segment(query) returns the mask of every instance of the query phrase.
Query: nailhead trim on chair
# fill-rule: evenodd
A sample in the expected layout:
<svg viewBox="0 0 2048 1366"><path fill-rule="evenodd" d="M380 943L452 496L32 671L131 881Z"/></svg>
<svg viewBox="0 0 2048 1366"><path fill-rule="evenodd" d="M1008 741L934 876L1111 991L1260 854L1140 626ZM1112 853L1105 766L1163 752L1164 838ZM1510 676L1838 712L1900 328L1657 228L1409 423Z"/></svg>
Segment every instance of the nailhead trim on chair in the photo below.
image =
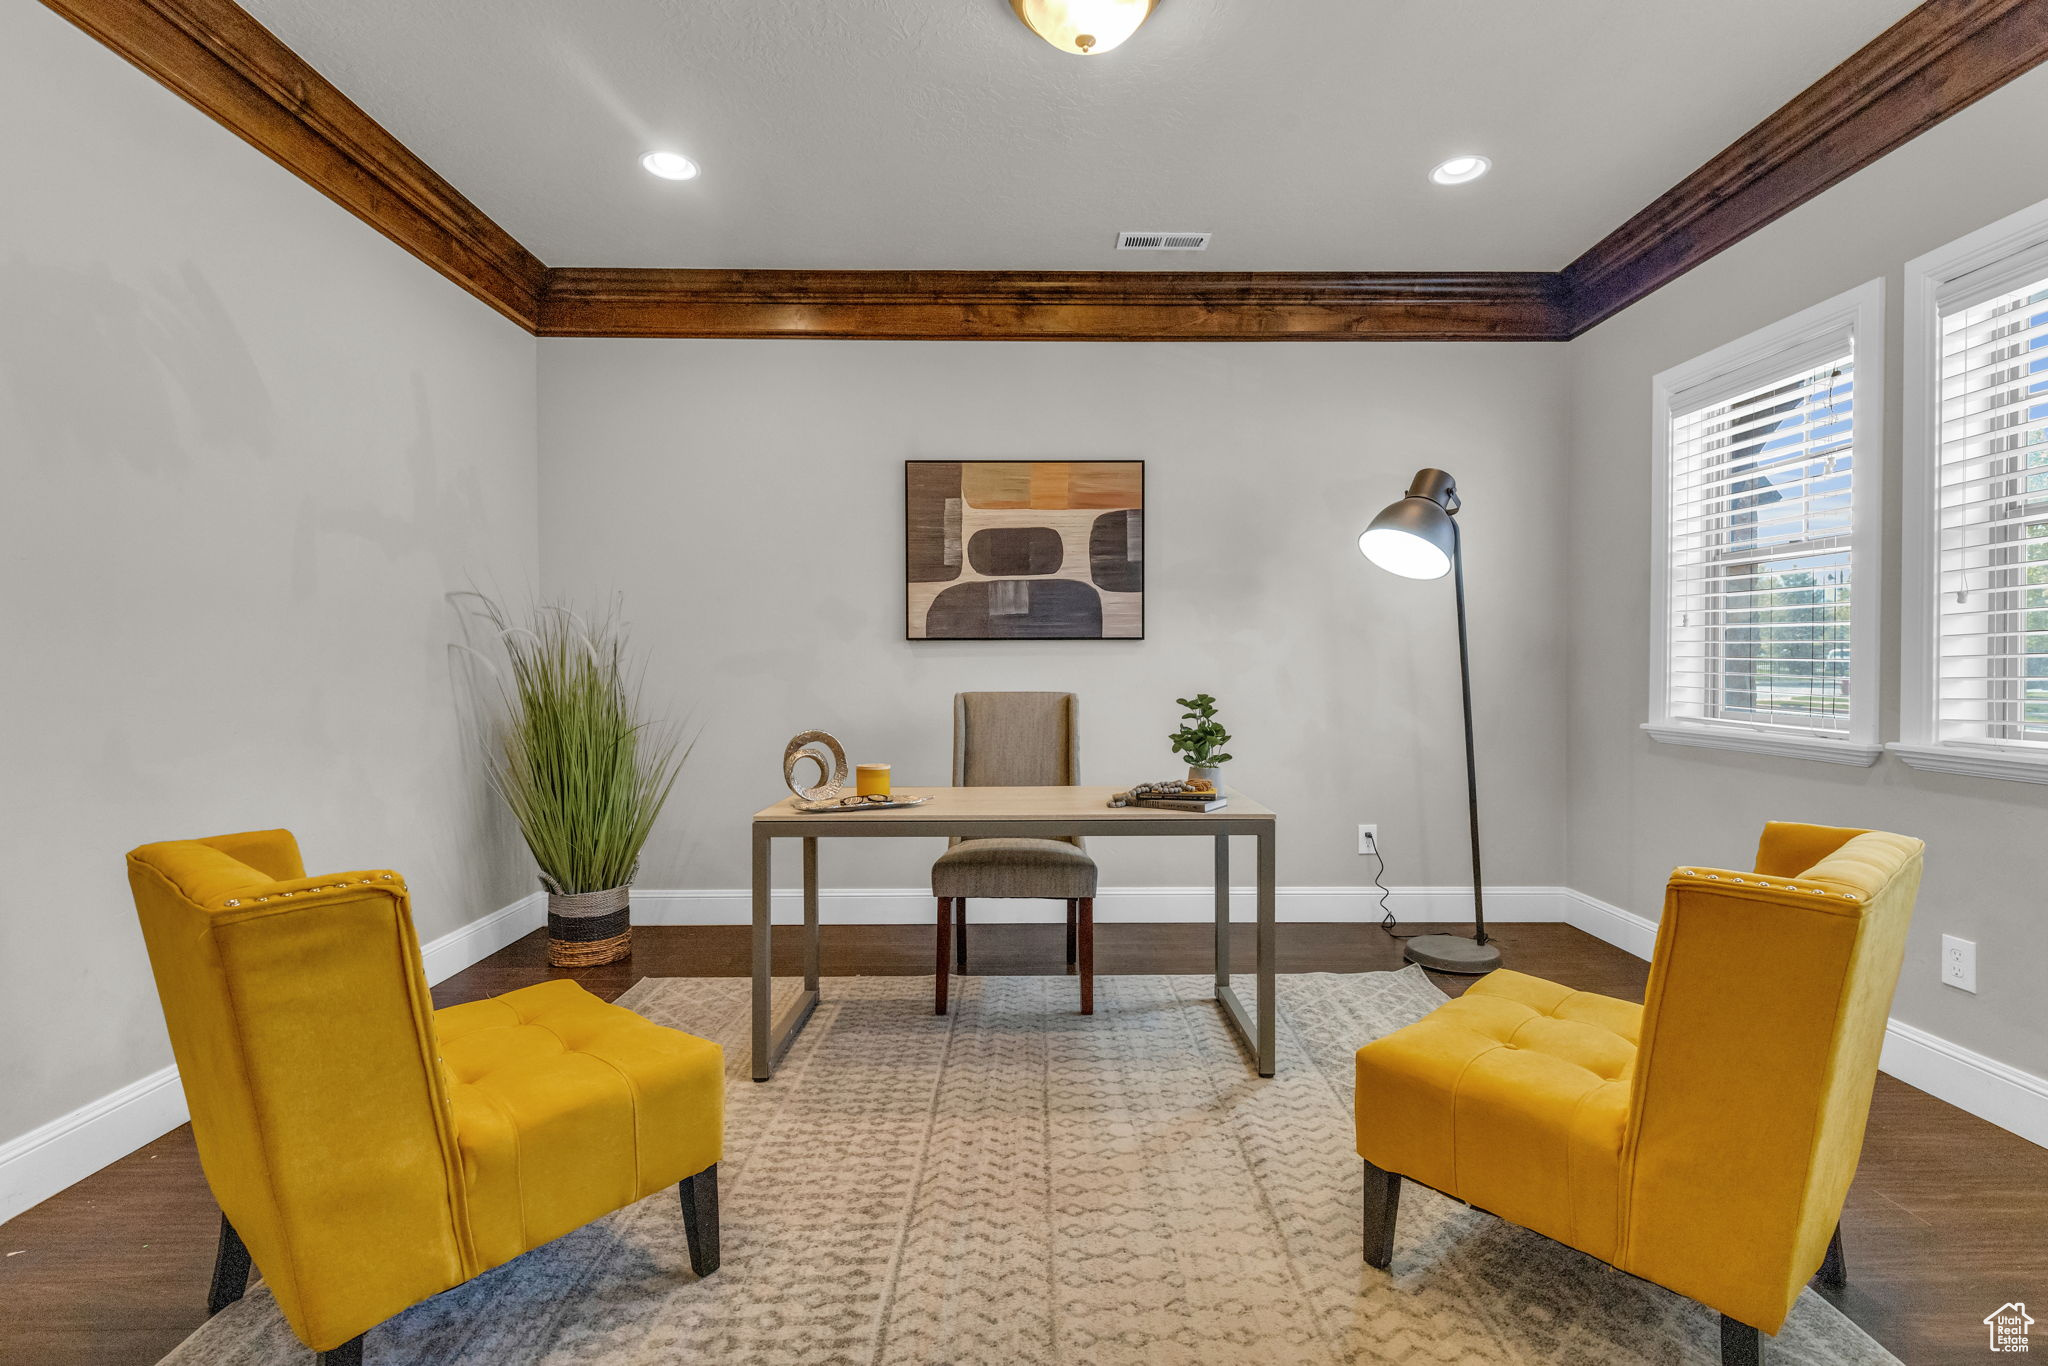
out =
<svg viewBox="0 0 2048 1366"><path fill-rule="evenodd" d="M1785 891L1802 892L1824 897L1831 894L1825 889L1817 887L1799 887L1790 880L1781 880L1765 877L1754 878L1756 885L1767 888L1775 887ZM1704 876L1709 880L1723 880L1718 873L1707 873L1703 875L1691 868L1675 869L1673 876L1691 879ZM1860 894L1851 892L1834 893L1847 902L1860 902ZM1729 880L1739 885L1750 885L1750 879L1730 873Z"/></svg>
<svg viewBox="0 0 2048 1366"><path fill-rule="evenodd" d="M274 893L254 898L257 903L265 903L275 898L288 899L296 895L328 891L346 890L349 885L343 881L332 884L303 888L295 892ZM366 877L359 879L359 885L374 885L375 881L394 882L402 889L404 885L403 879L386 872L377 878ZM223 903L225 907L239 907L242 903L240 899L229 899Z"/></svg>

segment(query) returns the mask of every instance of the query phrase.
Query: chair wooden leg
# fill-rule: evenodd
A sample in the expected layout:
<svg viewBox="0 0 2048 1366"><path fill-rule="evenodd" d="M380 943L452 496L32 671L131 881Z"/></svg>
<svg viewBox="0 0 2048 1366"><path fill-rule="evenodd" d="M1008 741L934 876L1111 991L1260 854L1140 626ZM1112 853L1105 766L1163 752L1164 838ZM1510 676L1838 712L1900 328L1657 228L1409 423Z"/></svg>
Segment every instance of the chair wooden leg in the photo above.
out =
<svg viewBox="0 0 2048 1366"><path fill-rule="evenodd" d="M317 1359L318 1366L363 1366L365 1335L360 1335L336 1348L319 1353Z"/></svg>
<svg viewBox="0 0 2048 1366"><path fill-rule="evenodd" d="M1822 1264L1815 1278L1826 1287L1839 1290L1846 1286L1847 1274L1841 1226L1838 1222L1830 1241Z"/></svg>
<svg viewBox="0 0 2048 1366"><path fill-rule="evenodd" d="M1065 960L1069 971L1074 970L1077 960L1077 902L1069 898L1065 904L1066 921Z"/></svg>
<svg viewBox="0 0 2048 1366"><path fill-rule="evenodd" d="M1077 905L1078 939L1078 970L1080 981L1081 1015L1094 1014L1094 945L1093 898L1080 898Z"/></svg>
<svg viewBox="0 0 2048 1366"><path fill-rule="evenodd" d="M678 1186L689 1255L693 1271L701 1279L719 1270L720 1259L717 1167L715 1163L703 1171L682 1181Z"/></svg>
<svg viewBox="0 0 2048 1366"><path fill-rule="evenodd" d="M967 958L967 901L963 898L955 901L956 937L957 952L955 961L957 969L964 972Z"/></svg>
<svg viewBox="0 0 2048 1366"><path fill-rule="evenodd" d="M1724 1315L1721 1318L1721 1354L1723 1366L1763 1366L1763 1335L1759 1329Z"/></svg>
<svg viewBox="0 0 2048 1366"><path fill-rule="evenodd" d="M953 949L952 898L939 898L937 904L937 945L934 1014L944 1016L948 1008L949 970Z"/></svg>
<svg viewBox="0 0 2048 1366"><path fill-rule="evenodd" d="M1364 1162L1363 1231L1364 1260L1369 1265L1384 1270L1391 1266L1402 1178L1396 1173L1381 1169L1369 1162Z"/></svg>
<svg viewBox="0 0 2048 1366"><path fill-rule="evenodd" d="M251 1267L250 1252L224 1213L221 1220L214 1271L208 1301L208 1316L213 1316L245 1294Z"/></svg>

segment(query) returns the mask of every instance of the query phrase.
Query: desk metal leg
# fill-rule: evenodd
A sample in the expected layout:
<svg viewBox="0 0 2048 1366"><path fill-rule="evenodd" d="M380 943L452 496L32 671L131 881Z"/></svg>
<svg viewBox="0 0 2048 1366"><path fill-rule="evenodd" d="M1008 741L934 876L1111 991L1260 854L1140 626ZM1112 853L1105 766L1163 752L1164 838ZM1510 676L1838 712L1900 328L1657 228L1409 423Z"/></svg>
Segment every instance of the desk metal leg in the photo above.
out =
<svg viewBox="0 0 2048 1366"><path fill-rule="evenodd" d="M1214 865L1215 912L1215 984L1219 1001L1228 989L1230 973L1230 896L1229 892L1230 860L1229 835L1220 835L1215 838Z"/></svg>
<svg viewBox="0 0 2048 1366"><path fill-rule="evenodd" d="M752 1028L751 1062L754 1081L769 1081L775 1067L809 1019L819 1001L817 966L817 899L815 839L805 838L805 986L796 1002L777 1020L771 1021L773 978L771 903L772 899L771 859L772 837L756 830L753 842Z"/></svg>
<svg viewBox="0 0 2048 1366"><path fill-rule="evenodd" d="M751 1056L754 1081L767 1081L772 1074L773 1061L770 1048L770 1014L772 995L771 884L771 838L757 829L752 840L752 1002Z"/></svg>
<svg viewBox="0 0 2048 1366"><path fill-rule="evenodd" d="M1271 881L1272 874L1271 847L1266 835L1259 837L1259 861L1258 998L1256 1002L1256 1023L1231 985L1229 866L1228 836L1215 838L1216 923L1215 928L1215 996L1228 1021L1254 1059L1260 1076L1273 1076L1272 916Z"/></svg>
<svg viewBox="0 0 2048 1366"><path fill-rule="evenodd" d="M1218 885L1216 995L1226 1017L1254 1056L1259 1076L1272 1077L1276 1069L1276 870L1273 834L1258 833L1257 980L1256 1021L1255 1025L1229 983L1227 848L1225 838L1217 838L1217 881Z"/></svg>
<svg viewBox="0 0 2048 1366"><path fill-rule="evenodd" d="M1257 978L1258 1072L1263 1077L1272 1077L1276 1070L1276 976L1277 958L1275 833L1269 828L1258 835Z"/></svg>
<svg viewBox="0 0 2048 1366"><path fill-rule="evenodd" d="M803 890L805 935L803 953L805 989L813 994L819 990L820 956L819 878L818 871L818 839L806 837L803 841Z"/></svg>

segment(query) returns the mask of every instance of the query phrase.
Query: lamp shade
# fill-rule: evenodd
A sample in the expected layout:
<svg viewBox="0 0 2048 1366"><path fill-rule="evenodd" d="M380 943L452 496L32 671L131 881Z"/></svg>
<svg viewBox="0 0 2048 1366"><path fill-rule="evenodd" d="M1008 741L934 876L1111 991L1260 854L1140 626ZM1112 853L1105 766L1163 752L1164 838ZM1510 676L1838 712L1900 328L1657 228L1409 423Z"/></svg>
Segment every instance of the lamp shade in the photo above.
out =
<svg viewBox="0 0 2048 1366"><path fill-rule="evenodd" d="M1452 519L1457 497L1454 480L1442 471L1426 469L1417 473L1407 495L1378 514L1358 540L1361 552L1376 565L1398 575L1415 579L1437 579L1451 570L1457 535Z"/></svg>

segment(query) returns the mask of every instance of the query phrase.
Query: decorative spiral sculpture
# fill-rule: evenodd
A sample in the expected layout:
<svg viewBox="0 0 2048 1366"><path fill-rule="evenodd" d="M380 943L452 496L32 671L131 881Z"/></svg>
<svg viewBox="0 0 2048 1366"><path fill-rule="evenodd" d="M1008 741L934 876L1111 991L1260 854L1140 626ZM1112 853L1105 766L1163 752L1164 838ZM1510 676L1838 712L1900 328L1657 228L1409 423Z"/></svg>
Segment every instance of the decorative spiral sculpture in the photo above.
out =
<svg viewBox="0 0 2048 1366"><path fill-rule="evenodd" d="M830 801L840 796L849 773L848 761L842 746L831 734L820 731L807 731L792 738L786 747L783 763L785 783L799 799L811 801ZM805 759L814 762L818 769L818 783L809 787L799 786L796 775L796 766Z"/></svg>

